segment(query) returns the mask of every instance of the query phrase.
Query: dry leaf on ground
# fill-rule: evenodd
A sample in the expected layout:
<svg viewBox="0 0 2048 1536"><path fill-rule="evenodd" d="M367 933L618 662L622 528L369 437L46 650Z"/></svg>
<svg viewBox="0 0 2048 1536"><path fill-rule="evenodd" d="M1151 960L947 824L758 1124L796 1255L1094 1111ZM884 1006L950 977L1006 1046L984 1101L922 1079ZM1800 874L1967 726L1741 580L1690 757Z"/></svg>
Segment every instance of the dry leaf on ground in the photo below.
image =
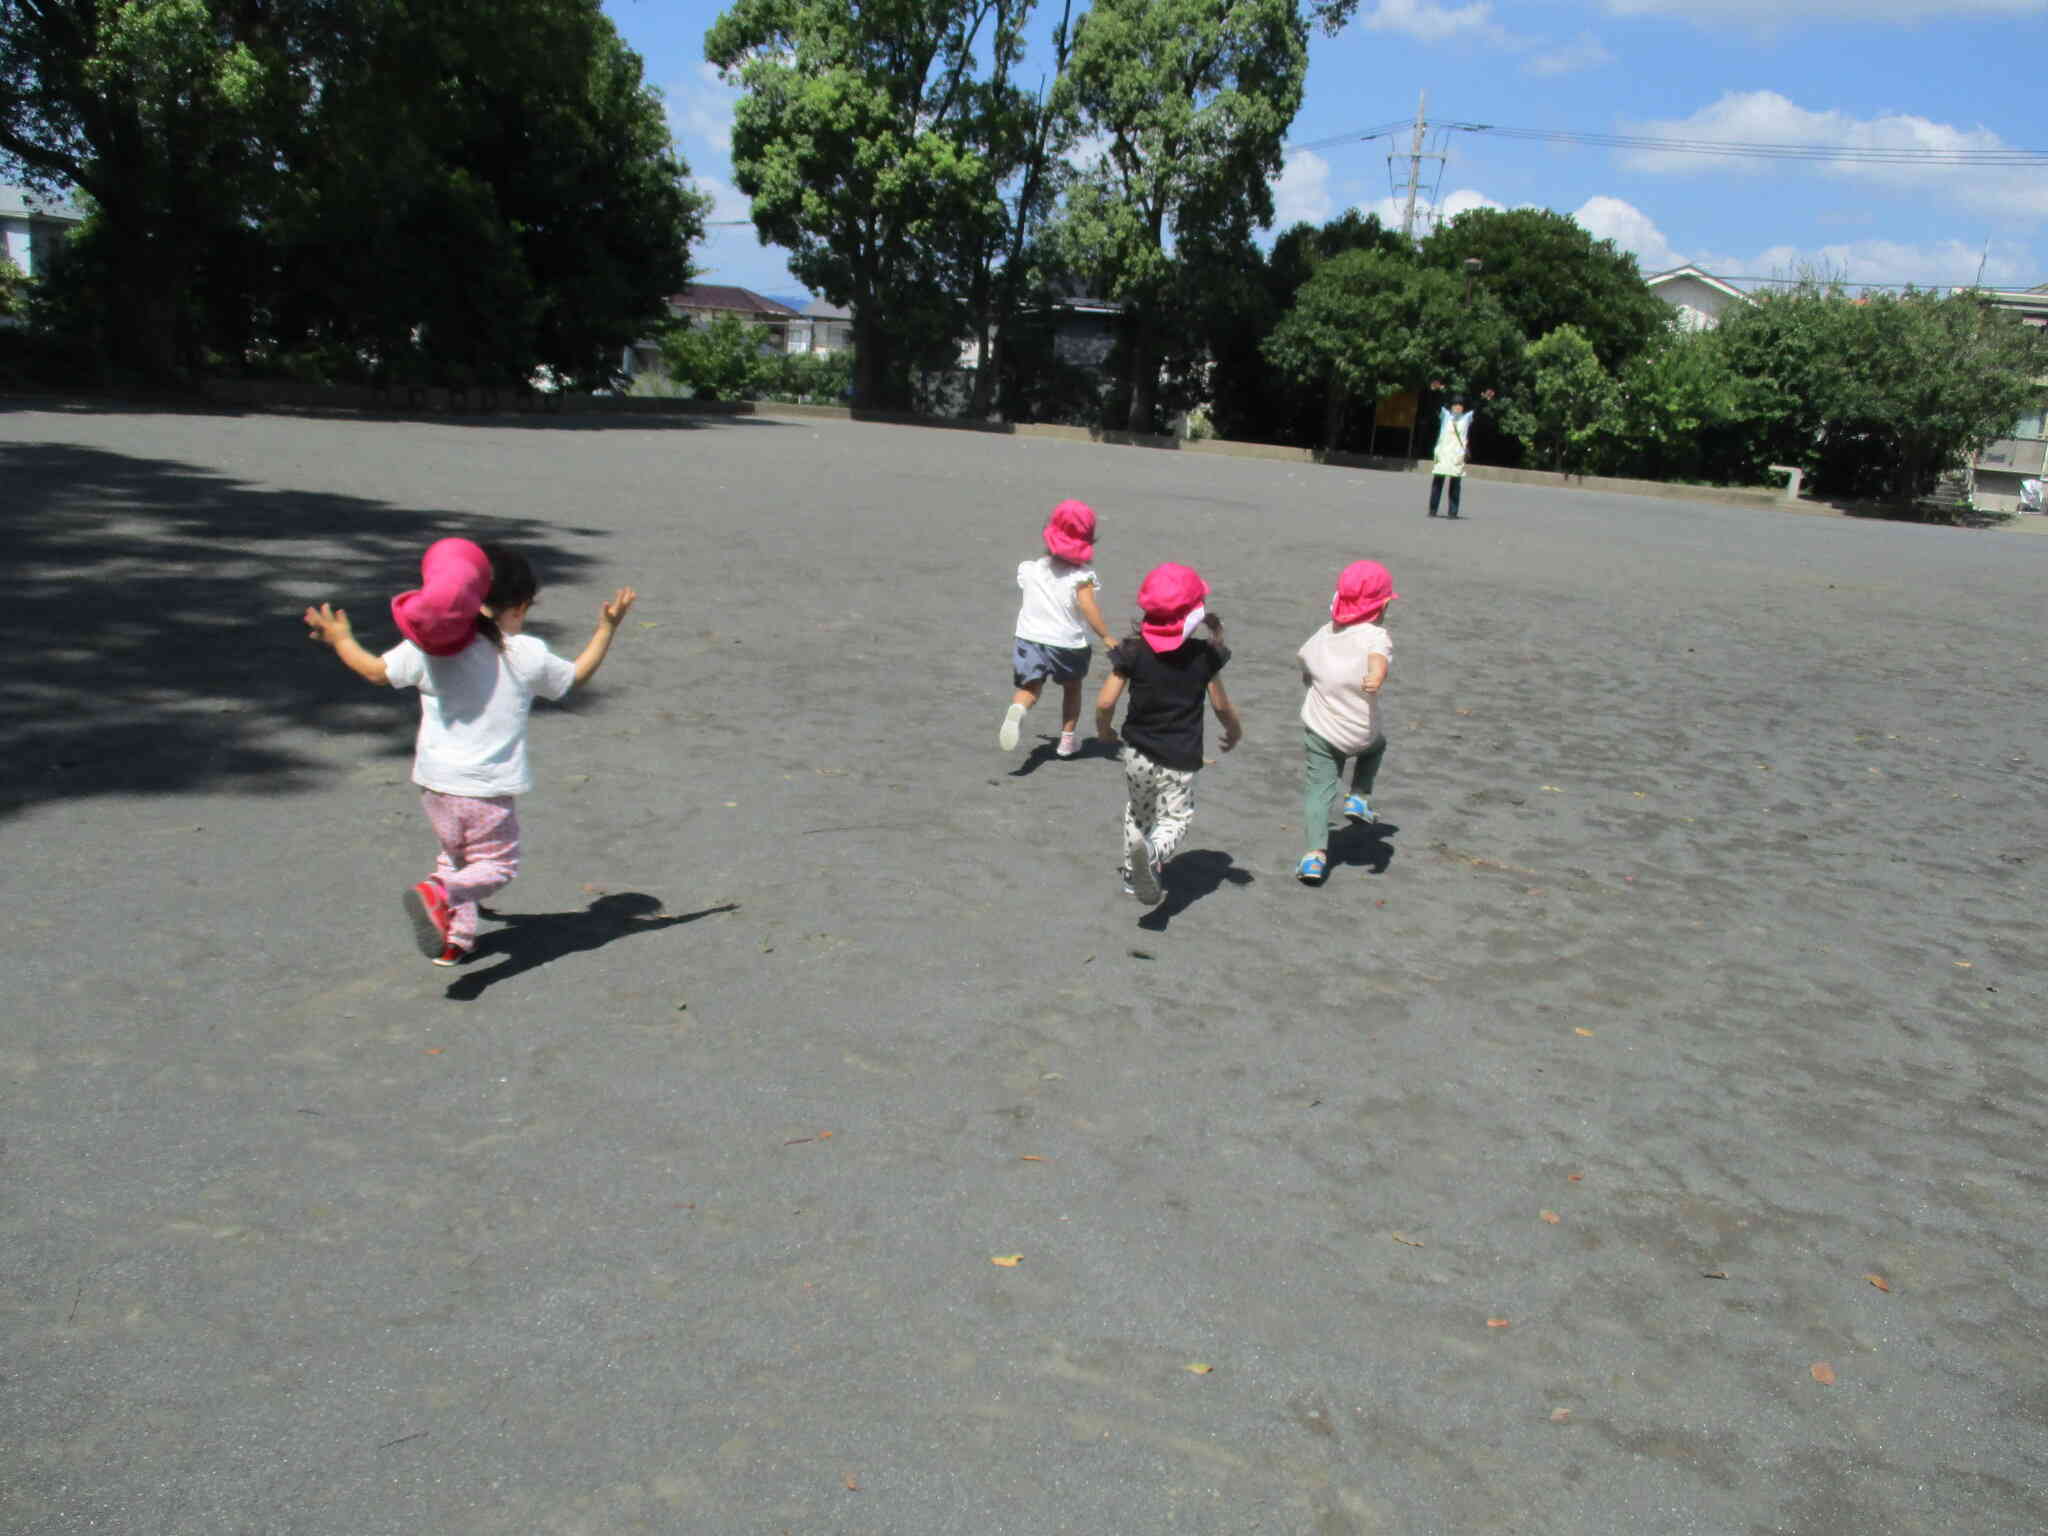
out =
<svg viewBox="0 0 2048 1536"><path fill-rule="evenodd" d="M1568 1421L1572 1415L1569 1408L1560 1407L1553 1410L1549 1416L1552 1423L1562 1423Z"/></svg>
<svg viewBox="0 0 2048 1536"><path fill-rule="evenodd" d="M1582 1181L1584 1175L1580 1172L1572 1172L1567 1175L1568 1181L1574 1183Z"/></svg>
<svg viewBox="0 0 2048 1536"><path fill-rule="evenodd" d="M1883 1292L1889 1293L1891 1289L1887 1281L1881 1274L1871 1273L1865 1276L1866 1280L1873 1286Z"/></svg>
<svg viewBox="0 0 2048 1536"><path fill-rule="evenodd" d="M1554 1211L1546 1209L1539 1212L1542 1220L1550 1224L1558 1224L1561 1220L1560 1215Z"/></svg>
<svg viewBox="0 0 2048 1536"><path fill-rule="evenodd" d="M1832 1366L1825 1362L1815 1362L1810 1368L1810 1373L1815 1381L1823 1385L1833 1385L1836 1381L1836 1376Z"/></svg>
<svg viewBox="0 0 2048 1536"><path fill-rule="evenodd" d="M844 1487L849 1491L861 1491L861 1487L854 1474L848 1473L843 1478Z"/></svg>
<svg viewBox="0 0 2048 1536"><path fill-rule="evenodd" d="M1485 1325L1490 1328L1503 1329L1510 1327L1510 1321L1505 1318L1488 1318Z"/></svg>
<svg viewBox="0 0 2048 1536"><path fill-rule="evenodd" d="M1207 1363L1194 1362L1189 1364L1184 1368L1191 1373L1201 1375L1213 1373L1213 1366Z"/></svg>
<svg viewBox="0 0 2048 1536"><path fill-rule="evenodd" d="M1042 1162L1048 1160L1042 1156L1026 1154L1020 1156L1019 1160L1027 1161Z"/></svg>
<svg viewBox="0 0 2048 1536"><path fill-rule="evenodd" d="M1426 1245L1422 1242L1399 1232L1389 1233L1392 1240L1405 1245L1419 1248Z"/></svg>
<svg viewBox="0 0 2048 1536"><path fill-rule="evenodd" d="M1593 1030L1583 1027L1575 1027L1574 1033L1583 1037L1591 1037L1595 1034Z"/></svg>
<svg viewBox="0 0 2048 1536"><path fill-rule="evenodd" d="M1019 1254L993 1255L989 1261L998 1267L1013 1268L1021 1264L1023 1255Z"/></svg>

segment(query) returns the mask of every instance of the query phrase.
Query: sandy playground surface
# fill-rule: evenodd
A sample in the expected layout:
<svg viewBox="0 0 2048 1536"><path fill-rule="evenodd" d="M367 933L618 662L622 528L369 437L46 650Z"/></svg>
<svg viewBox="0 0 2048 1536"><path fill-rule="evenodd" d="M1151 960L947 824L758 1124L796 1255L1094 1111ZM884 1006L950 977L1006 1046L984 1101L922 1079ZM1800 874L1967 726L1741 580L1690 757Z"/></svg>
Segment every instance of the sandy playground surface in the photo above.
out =
<svg viewBox="0 0 2048 1536"><path fill-rule="evenodd" d="M2036 1532L2048 1526L2048 1043L2043 1037L2045 540L1475 483L1459 524L1424 519L1422 478L814 420L380 422L57 407L0 408L7 558L0 562L0 979L0 1527L11 1533L1232 1532ZM414 700L366 688L302 638L306 602L340 600L375 648L426 541L451 532L522 542L547 582L534 629L572 652L613 585L644 593L602 677L568 708L537 710L525 864L471 968L437 971L408 947L397 898L431 849L407 776ZM1098 507L1106 610L1121 622L1150 563L1195 563L1228 623L1247 744L1200 777L1194 828L1155 913L1118 894L1115 764L1050 759L1051 708L999 753L1015 567L1056 499ZM1337 835L1327 887L1299 886L1296 645L1321 621L1335 571L1360 555L1385 560L1400 585L1380 828Z"/></svg>

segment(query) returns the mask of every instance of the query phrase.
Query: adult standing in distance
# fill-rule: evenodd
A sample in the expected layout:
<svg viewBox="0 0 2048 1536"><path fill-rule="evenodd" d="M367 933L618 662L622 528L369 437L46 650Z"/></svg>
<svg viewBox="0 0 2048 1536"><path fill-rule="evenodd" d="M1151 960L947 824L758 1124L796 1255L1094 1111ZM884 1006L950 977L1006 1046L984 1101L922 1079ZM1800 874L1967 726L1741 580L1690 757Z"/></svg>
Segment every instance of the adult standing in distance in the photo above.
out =
<svg viewBox="0 0 2048 1536"><path fill-rule="evenodd" d="M1455 520L1460 514L1462 482L1465 472L1471 432L1476 413L1468 409L1464 395L1458 392L1440 411L1439 435L1436 443L1428 512L1431 517L1437 516L1444 487L1448 480L1450 488L1448 517ZM1442 381L1431 381L1431 391L1442 391ZM1494 390L1482 391L1482 399L1493 400Z"/></svg>

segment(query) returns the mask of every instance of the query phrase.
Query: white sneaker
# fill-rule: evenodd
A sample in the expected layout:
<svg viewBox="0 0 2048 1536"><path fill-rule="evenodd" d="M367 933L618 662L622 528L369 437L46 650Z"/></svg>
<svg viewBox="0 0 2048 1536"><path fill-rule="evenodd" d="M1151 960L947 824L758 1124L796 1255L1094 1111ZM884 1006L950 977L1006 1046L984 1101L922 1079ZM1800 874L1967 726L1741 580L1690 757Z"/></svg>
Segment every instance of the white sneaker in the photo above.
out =
<svg viewBox="0 0 2048 1536"><path fill-rule="evenodd" d="M1004 722L999 731L998 739L1000 747L1005 751L1014 750L1019 743L1021 723L1026 712L1026 706L1013 702L1008 708Z"/></svg>
<svg viewBox="0 0 2048 1536"><path fill-rule="evenodd" d="M1059 758L1071 758L1077 755L1080 750L1077 733L1069 731L1061 734L1056 751Z"/></svg>
<svg viewBox="0 0 2048 1536"><path fill-rule="evenodd" d="M1154 856L1148 842L1141 839L1135 845L1126 847L1126 859L1129 872L1127 888L1141 903L1149 906L1159 904L1164 894L1160 880L1161 866Z"/></svg>

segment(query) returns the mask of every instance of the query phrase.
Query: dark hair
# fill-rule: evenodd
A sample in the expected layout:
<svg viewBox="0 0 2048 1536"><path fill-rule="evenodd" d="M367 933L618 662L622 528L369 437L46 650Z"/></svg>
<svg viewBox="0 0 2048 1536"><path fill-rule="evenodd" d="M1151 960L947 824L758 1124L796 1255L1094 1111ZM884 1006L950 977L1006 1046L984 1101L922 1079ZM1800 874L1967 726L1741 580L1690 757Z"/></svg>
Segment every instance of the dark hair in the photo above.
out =
<svg viewBox="0 0 2048 1536"><path fill-rule="evenodd" d="M485 601L492 614L480 614L477 621L478 630L497 648L502 650L504 639L502 631L492 615L530 603L537 594L538 584L531 565L524 554L503 545L483 544L482 549L491 567L492 579Z"/></svg>

